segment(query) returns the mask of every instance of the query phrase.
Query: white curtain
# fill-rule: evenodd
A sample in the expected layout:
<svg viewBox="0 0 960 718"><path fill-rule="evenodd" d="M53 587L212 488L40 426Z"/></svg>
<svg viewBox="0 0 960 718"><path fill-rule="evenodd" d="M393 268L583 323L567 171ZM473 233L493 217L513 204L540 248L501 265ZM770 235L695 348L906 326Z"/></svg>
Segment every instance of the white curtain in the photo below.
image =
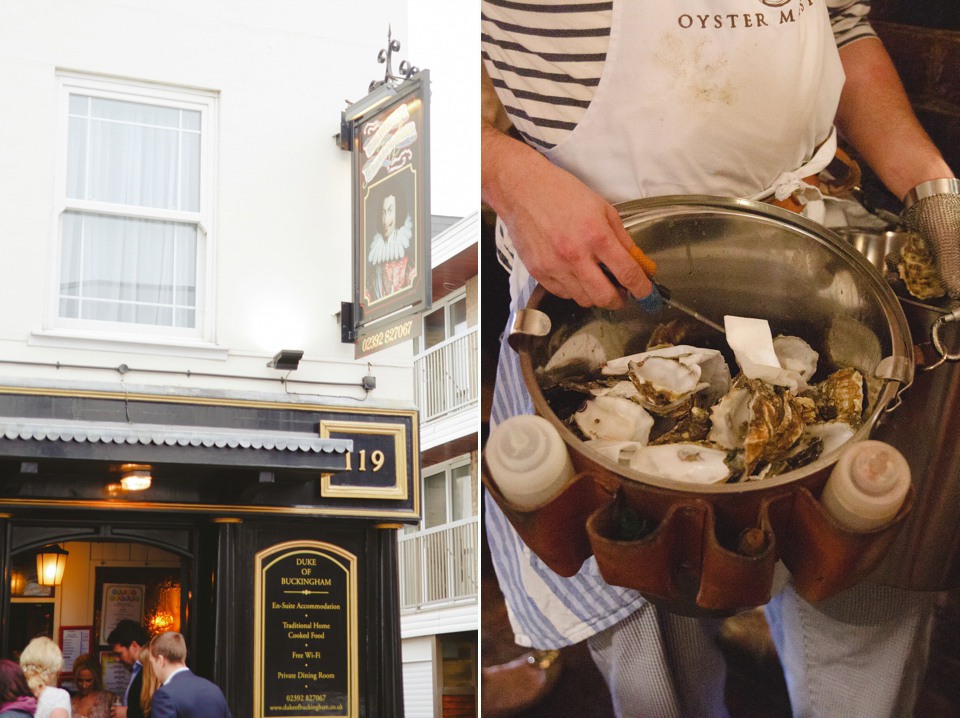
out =
<svg viewBox="0 0 960 718"><path fill-rule="evenodd" d="M63 217L60 315L64 317L179 327L195 327L197 225L67 210ZM67 198L105 202L127 206L199 212L200 144L200 112L99 98L71 95L69 120Z"/></svg>

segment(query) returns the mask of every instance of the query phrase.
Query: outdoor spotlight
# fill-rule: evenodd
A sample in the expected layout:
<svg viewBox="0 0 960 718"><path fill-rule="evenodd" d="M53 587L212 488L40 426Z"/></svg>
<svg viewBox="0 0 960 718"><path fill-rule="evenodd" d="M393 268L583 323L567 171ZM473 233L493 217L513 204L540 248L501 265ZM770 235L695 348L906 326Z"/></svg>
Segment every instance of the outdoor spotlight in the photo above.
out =
<svg viewBox="0 0 960 718"><path fill-rule="evenodd" d="M301 350L281 350L267 363L266 367L282 370L292 371L297 369L300 361L305 353Z"/></svg>
<svg viewBox="0 0 960 718"><path fill-rule="evenodd" d="M44 548L37 556L37 572L39 585L46 586L57 586L62 583L68 552L56 545L52 545Z"/></svg>
<svg viewBox="0 0 960 718"><path fill-rule="evenodd" d="M138 491L150 488L152 481L151 466L147 465L130 464L126 464L121 467L122 475L120 482L121 489L124 491Z"/></svg>

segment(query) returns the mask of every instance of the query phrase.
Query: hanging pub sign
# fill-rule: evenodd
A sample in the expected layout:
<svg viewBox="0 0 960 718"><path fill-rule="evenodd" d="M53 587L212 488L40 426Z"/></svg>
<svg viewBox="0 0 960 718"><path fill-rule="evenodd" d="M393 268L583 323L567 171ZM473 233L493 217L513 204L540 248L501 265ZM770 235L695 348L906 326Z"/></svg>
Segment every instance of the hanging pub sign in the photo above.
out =
<svg viewBox="0 0 960 718"><path fill-rule="evenodd" d="M341 124L341 147L351 150L353 157L354 296L351 310L343 318L346 339L357 343L357 357L364 356L411 337L402 320L431 306L429 167L429 70L421 70L397 84L385 82L361 101L352 105L344 112ZM362 338L371 336L380 337L367 342L361 351Z"/></svg>

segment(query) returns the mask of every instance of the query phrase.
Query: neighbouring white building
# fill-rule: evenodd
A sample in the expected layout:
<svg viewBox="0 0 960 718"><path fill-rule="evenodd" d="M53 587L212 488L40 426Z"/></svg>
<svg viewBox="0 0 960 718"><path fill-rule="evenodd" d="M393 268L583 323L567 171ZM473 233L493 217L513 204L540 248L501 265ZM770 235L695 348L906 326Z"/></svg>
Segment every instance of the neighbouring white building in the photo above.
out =
<svg viewBox="0 0 960 718"><path fill-rule="evenodd" d="M478 676L479 519L478 490L479 340L477 263L479 232L477 212L437 232L433 244L434 305L424 316L422 335L415 340L415 392L421 420L421 471L423 478L423 519L418 527L407 527L399 540L401 628L403 655L404 697L408 718L455 718L478 715ZM442 227L443 217L434 219Z"/></svg>

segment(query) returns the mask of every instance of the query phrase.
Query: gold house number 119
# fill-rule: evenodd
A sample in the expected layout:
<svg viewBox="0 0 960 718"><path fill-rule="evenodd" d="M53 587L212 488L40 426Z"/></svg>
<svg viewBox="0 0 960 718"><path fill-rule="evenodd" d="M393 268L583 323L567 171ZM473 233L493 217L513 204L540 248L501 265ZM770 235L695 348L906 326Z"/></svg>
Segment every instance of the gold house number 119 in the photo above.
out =
<svg viewBox="0 0 960 718"><path fill-rule="evenodd" d="M378 471L382 468L385 461L385 456L382 450L374 450L370 455L370 462L372 463L374 472ZM367 470L366 466L367 450L359 450L359 462L357 470L362 472ZM353 452L346 452L346 471L353 471L352 458Z"/></svg>

